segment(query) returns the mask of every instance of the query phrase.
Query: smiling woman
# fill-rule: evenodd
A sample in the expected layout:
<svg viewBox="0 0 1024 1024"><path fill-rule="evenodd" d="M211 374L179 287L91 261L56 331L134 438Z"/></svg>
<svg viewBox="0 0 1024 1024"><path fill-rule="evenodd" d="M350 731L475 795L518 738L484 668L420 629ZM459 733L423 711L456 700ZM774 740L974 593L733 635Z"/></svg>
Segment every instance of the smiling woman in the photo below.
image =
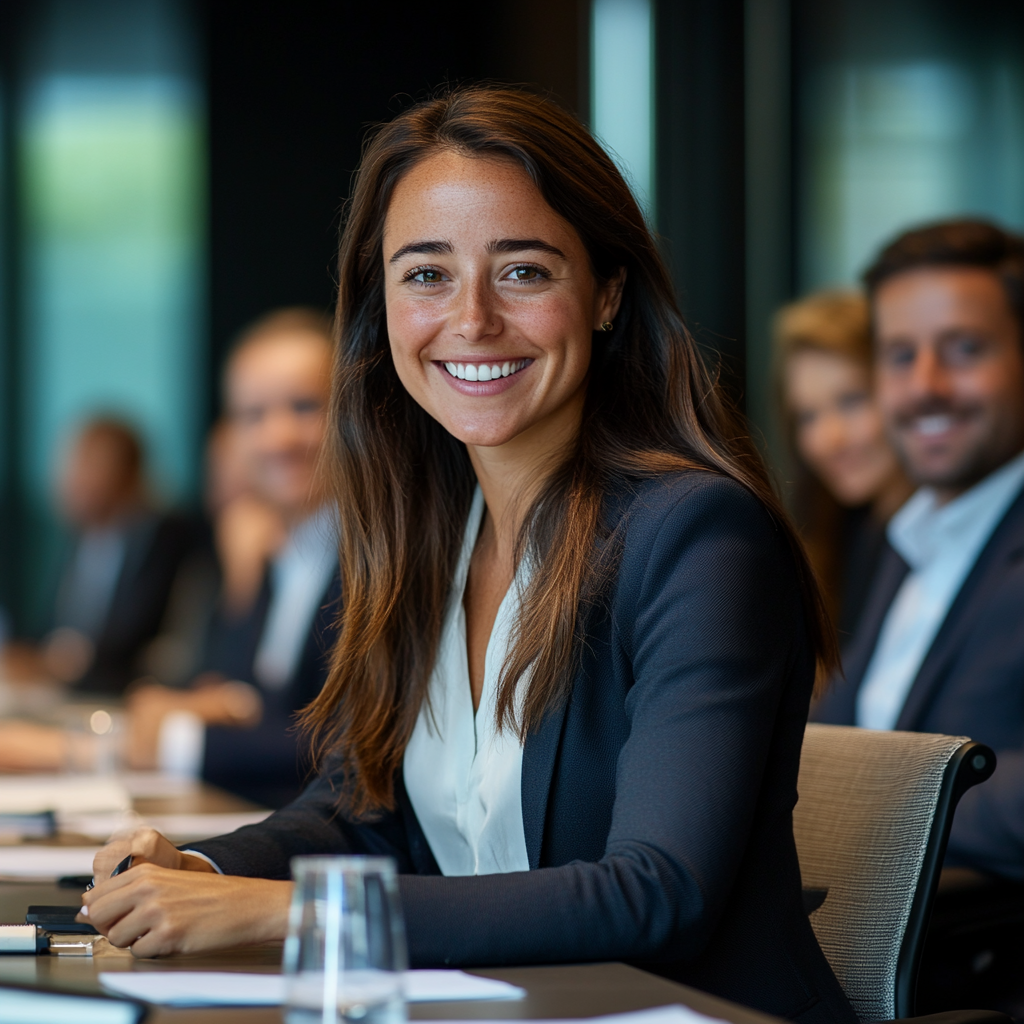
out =
<svg viewBox="0 0 1024 1024"><path fill-rule="evenodd" d="M328 472L341 521L342 611L330 679L304 715L324 771L299 800L259 825L179 851L150 830L113 844L96 859L99 878L130 851L140 864L84 896L90 922L141 957L283 936L290 893L289 858L302 853L376 852L396 858L413 964L479 965L625 959L773 1013L822 1024L855 1020L803 913L791 819L802 734L817 661L834 665L834 643L808 566L747 434L728 410L686 330L643 215L614 164L580 124L554 105L521 92L470 88L418 105L380 129L365 151L343 239Z"/></svg>

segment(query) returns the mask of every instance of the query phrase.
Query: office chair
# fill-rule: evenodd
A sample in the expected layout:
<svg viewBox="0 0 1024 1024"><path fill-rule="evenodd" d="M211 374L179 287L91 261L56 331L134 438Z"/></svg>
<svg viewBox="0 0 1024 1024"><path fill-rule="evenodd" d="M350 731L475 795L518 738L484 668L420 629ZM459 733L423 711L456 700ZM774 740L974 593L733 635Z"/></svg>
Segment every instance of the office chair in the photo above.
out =
<svg viewBox="0 0 1024 1024"><path fill-rule="evenodd" d="M955 807L965 790L988 779L996 766L992 750L967 738L811 724L806 728L798 782L799 800L794 812L794 831L809 918L822 949L861 1021L883 1021L914 1016L918 968ZM1007 1024L1011 1018L993 1011L962 1010L918 1018L936 1024Z"/></svg>

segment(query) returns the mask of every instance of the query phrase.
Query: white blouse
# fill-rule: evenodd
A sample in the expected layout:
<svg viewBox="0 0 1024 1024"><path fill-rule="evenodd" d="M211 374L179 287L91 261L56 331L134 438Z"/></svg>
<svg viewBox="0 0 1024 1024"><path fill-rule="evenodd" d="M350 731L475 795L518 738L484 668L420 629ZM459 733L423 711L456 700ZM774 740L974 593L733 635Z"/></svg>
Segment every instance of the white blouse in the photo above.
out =
<svg viewBox="0 0 1024 1024"><path fill-rule="evenodd" d="M403 773L411 803L440 869L447 877L529 870L522 814L521 781L523 750L517 735L507 729L499 733L495 726L496 687L508 648L509 636L528 577L524 561L499 608L486 652L482 695L478 711L474 715L469 674L466 623L463 600L470 561L483 518L484 502L479 487L473 498L429 690L429 704L425 701L404 756Z"/></svg>

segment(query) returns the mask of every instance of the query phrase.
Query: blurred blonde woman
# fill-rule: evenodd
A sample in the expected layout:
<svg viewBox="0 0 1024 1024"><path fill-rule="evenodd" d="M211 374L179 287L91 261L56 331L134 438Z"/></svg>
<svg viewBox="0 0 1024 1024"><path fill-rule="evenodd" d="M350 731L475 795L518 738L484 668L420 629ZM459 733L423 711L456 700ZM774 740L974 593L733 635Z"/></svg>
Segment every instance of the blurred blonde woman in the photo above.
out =
<svg viewBox="0 0 1024 1024"><path fill-rule="evenodd" d="M775 317L774 338L784 431L797 469L793 498L798 523L843 640L856 626L884 539L885 524L912 491L886 438L873 394L872 343L867 301L857 292L827 289L783 307Z"/></svg>

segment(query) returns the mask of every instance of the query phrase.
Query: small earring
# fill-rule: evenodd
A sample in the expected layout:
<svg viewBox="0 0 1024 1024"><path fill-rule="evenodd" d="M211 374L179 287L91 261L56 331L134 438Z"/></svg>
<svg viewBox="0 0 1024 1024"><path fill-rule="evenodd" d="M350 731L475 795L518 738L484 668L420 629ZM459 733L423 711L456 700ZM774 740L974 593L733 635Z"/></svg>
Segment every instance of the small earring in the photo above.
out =
<svg viewBox="0 0 1024 1024"><path fill-rule="evenodd" d="M610 321L606 321L601 324L601 330L606 333L612 331L614 327L613 323Z"/></svg>

